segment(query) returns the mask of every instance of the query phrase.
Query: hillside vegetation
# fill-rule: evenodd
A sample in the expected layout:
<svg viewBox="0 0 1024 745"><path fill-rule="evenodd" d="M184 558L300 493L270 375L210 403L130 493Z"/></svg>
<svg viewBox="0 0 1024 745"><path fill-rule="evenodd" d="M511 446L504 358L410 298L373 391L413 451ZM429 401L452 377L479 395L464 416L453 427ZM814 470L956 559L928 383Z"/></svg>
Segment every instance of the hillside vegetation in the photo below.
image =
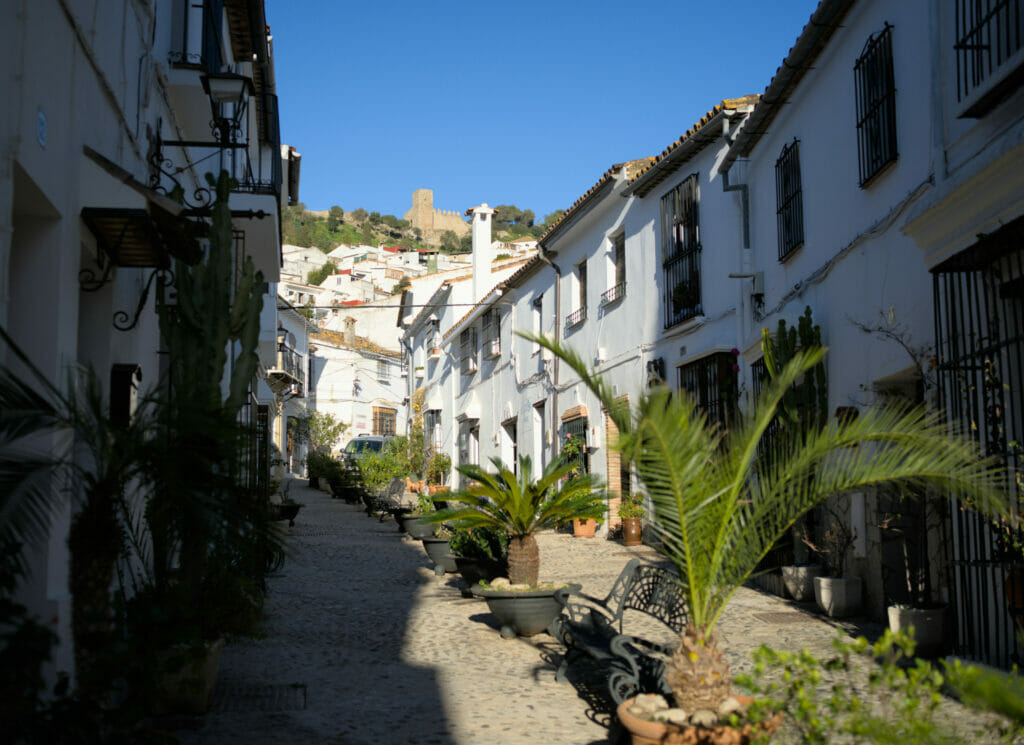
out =
<svg viewBox="0 0 1024 745"><path fill-rule="evenodd" d="M303 203L286 208L282 218L283 241L287 244L304 247L316 247L327 253L340 244L353 245L378 245L401 246L412 249L421 248L435 248L452 254L471 251L471 236L467 234L459 239L452 230L443 233L439 244L430 244L424 241L420 230L411 226L409 222L393 215L367 211L361 207L348 213L336 205L325 212L310 212ZM537 224L532 210L521 210L513 205L498 205L493 225L494 239L507 241L526 236L539 237L564 214L564 210L559 210L546 216L544 222Z"/></svg>

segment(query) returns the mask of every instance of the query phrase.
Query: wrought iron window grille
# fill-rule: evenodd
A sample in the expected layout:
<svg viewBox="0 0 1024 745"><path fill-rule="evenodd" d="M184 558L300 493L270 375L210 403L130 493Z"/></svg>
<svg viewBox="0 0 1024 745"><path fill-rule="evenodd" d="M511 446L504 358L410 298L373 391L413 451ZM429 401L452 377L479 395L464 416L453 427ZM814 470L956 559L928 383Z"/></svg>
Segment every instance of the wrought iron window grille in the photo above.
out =
<svg viewBox="0 0 1024 745"><path fill-rule="evenodd" d="M802 183L799 156L799 140L794 139L792 143L784 147L776 164L777 225L778 229L778 259L783 261L804 244L804 234L802 200Z"/></svg>
<svg viewBox="0 0 1024 745"><path fill-rule="evenodd" d="M582 307L567 315L565 321L565 329L569 330L581 325L586 318L586 307Z"/></svg>
<svg viewBox="0 0 1024 745"><path fill-rule="evenodd" d="M692 174L661 198L662 245L664 280L664 328L668 328L703 313L701 294L700 260L701 248L699 224L699 188L696 174Z"/></svg>
<svg viewBox="0 0 1024 745"><path fill-rule="evenodd" d="M626 293L626 284L624 281L618 283L604 292L601 297L601 304L607 306L616 303L625 297Z"/></svg>
<svg viewBox="0 0 1024 745"><path fill-rule="evenodd" d="M679 381L679 389L687 392L700 409L707 417L709 422L716 423L725 430L736 417L738 400L738 375L734 367L736 359L731 353L722 352L713 354L678 368Z"/></svg>
<svg viewBox="0 0 1024 745"><path fill-rule="evenodd" d="M1024 2L1020 0L955 0L955 42L953 47L956 53L957 102L969 102L968 108L961 115L965 117L981 116L1024 82Z"/></svg>
<svg viewBox="0 0 1024 745"><path fill-rule="evenodd" d="M898 158L896 122L894 70L892 48L892 25L886 23L883 30L869 37L854 67L858 141L859 185L863 188L890 163Z"/></svg>

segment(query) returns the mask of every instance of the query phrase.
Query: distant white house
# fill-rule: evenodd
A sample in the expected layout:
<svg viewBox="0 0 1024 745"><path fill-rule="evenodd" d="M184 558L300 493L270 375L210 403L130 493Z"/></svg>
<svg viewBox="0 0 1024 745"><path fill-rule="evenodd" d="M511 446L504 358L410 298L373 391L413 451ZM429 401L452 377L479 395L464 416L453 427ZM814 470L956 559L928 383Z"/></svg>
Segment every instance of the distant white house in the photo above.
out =
<svg viewBox="0 0 1024 745"><path fill-rule="evenodd" d="M405 404L406 394L401 351L388 349L362 335L357 335L357 320L353 317L347 317L342 331L320 330L309 339L313 349L311 372L311 389L314 393L316 410L331 414L349 427L339 447L343 447L348 440L361 434L404 434L406 430Z"/></svg>

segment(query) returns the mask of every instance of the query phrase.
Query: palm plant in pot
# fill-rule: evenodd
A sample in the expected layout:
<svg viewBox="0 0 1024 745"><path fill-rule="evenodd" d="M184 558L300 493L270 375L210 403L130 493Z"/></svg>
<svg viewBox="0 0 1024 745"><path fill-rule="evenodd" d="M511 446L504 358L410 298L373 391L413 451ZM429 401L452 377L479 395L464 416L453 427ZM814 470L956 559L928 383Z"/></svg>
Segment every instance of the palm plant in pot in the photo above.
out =
<svg viewBox="0 0 1024 745"><path fill-rule="evenodd" d="M759 443L791 385L823 359L824 350L800 351L769 383L753 411L724 432L711 424L690 397L660 387L637 396L634 410L619 400L609 383L592 373L579 355L545 336L525 335L560 356L598 397L619 430L618 448L624 461L634 467L654 509L649 525L659 535L664 553L675 563L681 578L691 621L666 667L665 678L678 707L714 720L731 697L732 677L716 627L730 599L755 571L758 564L798 518L830 496L894 481L929 485L973 495L979 508L992 513L1007 511L1007 502L1001 471L992 460L983 460L972 441L951 434L939 415L911 407L871 409L861 415L779 440L768 463L757 457ZM708 734L720 727L689 724L684 728ZM628 700L620 706L620 714L627 714L634 702Z"/></svg>
<svg viewBox="0 0 1024 745"><path fill-rule="evenodd" d="M489 608L502 624L502 636L531 635L544 631L561 609L554 599L555 586L539 587L540 555L535 535L540 530L557 527L574 519L599 516L604 510L604 497L595 475L583 474L562 482L575 465L558 458L547 465L538 478L534 479L531 458L521 455L517 475L497 457L492 459L493 473L473 464L460 466L458 470L470 483L466 489L446 496L447 501L454 504L433 514L430 519L433 523L449 522L457 529L492 528L508 534L508 585L495 580L489 588L474 588L473 592L488 601Z"/></svg>

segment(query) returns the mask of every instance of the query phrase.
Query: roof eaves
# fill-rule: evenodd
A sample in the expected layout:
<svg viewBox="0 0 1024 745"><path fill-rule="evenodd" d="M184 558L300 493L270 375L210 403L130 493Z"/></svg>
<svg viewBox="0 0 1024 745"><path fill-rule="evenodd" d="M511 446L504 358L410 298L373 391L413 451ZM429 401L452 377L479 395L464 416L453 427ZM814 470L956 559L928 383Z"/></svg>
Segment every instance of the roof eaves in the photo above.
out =
<svg viewBox="0 0 1024 745"><path fill-rule="evenodd" d="M632 171L636 170L654 160L654 158L642 158L612 165L595 184L573 203L566 211L562 218L537 239L540 245L544 246L555 238L556 234L568 227L570 223L587 212L593 206L594 202L614 181L616 174L623 169L627 179L632 178Z"/></svg>
<svg viewBox="0 0 1024 745"><path fill-rule="evenodd" d="M841 27L841 22L857 0L821 0L762 95L720 165L720 171L727 172L737 158L748 156L760 140L768 131L769 126L784 104L788 103L791 93L810 69L836 31Z"/></svg>
<svg viewBox="0 0 1024 745"><path fill-rule="evenodd" d="M683 135L671 144L647 167L637 173L624 191L624 196L636 195L642 197L646 196L656 186L677 170L687 161L723 134L719 124L739 112L752 110L758 99L755 94L731 99L725 99L710 110Z"/></svg>

